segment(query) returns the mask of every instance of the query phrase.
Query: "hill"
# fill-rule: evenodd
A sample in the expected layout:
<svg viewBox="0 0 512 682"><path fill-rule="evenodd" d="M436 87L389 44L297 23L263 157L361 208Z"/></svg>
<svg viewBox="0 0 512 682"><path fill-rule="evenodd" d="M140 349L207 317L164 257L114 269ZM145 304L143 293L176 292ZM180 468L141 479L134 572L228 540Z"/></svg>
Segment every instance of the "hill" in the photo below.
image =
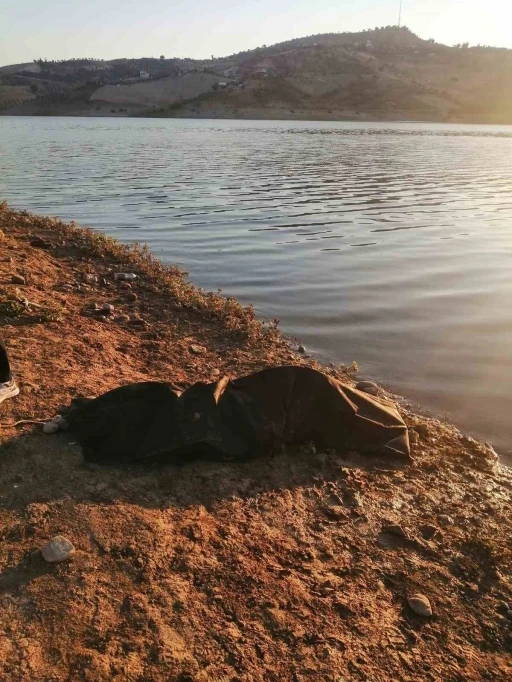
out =
<svg viewBox="0 0 512 682"><path fill-rule="evenodd" d="M387 27L359 33L332 33L297 39L213 60L173 59L121 59L109 61L82 59L58 62L43 61L0 68L0 113L19 115L27 114L126 115L264 118L359 119L413 119L441 121L512 123L512 50L482 46L470 47L466 44L452 47L421 39L405 27Z"/></svg>
<svg viewBox="0 0 512 682"><path fill-rule="evenodd" d="M34 421L51 417L74 396L99 394L123 383L154 380L184 385L222 375L235 376L282 363L320 366L292 349L271 326L263 328L250 308L192 287L175 268L167 268L144 252L50 218L15 212L0 203L0 316L21 388L20 397L3 404L0 422L1 477L0 484L0 679L12 682L106 682L340 682L344 680L383 682L504 682L511 679L512 615L511 470L497 462L491 448L461 434L450 425L402 411L412 442L412 461L407 463L348 452L317 451L312 447L279 449L273 456L239 463L206 461L157 469L86 466L71 431L46 436ZM44 562L40 549L56 534L64 534L77 549L71 561L52 565ZM410 608L409 597L418 591L429 597L432 616L420 616ZM353 385L353 377L343 366L323 371ZM118 282L112 275L117 269L139 274L134 283ZM12 274L24 276L25 284L12 284ZM191 353L193 343L204 346L204 354Z"/></svg>

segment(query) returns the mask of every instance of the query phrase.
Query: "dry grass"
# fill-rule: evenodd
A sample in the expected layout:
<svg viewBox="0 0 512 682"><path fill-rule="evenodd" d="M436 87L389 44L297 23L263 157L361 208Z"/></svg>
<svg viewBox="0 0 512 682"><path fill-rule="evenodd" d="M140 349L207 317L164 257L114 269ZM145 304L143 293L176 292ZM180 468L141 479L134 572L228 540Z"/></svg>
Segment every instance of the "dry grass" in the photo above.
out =
<svg viewBox="0 0 512 682"><path fill-rule="evenodd" d="M0 207L0 221L21 229L36 231L40 234L50 234L74 245L81 253L108 263L121 271L132 272L149 282L161 287L164 292L169 295L177 306L198 312L211 319L221 321L229 332L236 332L253 341L264 339L269 342L280 339L276 321L265 323L257 319L252 305L244 306L234 298L224 296L214 292L206 292L190 283L186 278L187 273L175 267L161 262L152 255L147 246L136 243L132 245L125 245L110 237L87 228L78 227L75 223L66 223L57 218L43 217L23 211L18 213L9 208L6 202L1 202Z"/></svg>

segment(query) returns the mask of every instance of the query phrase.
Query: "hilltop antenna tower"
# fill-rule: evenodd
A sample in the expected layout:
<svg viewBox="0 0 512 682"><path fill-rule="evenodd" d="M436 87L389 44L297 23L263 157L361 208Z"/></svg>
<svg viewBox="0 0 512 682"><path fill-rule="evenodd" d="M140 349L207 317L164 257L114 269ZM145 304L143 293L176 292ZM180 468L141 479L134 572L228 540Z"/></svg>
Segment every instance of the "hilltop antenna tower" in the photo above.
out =
<svg viewBox="0 0 512 682"><path fill-rule="evenodd" d="M398 24L398 28L402 27L401 26L401 22L402 6L402 0L400 2L399 11Z"/></svg>

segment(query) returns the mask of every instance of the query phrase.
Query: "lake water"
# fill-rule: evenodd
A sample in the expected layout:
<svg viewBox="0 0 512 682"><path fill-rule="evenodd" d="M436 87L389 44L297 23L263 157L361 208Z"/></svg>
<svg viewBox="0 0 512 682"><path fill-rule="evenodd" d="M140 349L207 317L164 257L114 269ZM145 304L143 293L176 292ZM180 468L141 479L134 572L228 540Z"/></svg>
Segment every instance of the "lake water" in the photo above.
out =
<svg viewBox="0 0 512 682"><path fill-rule="evenodd" d="M0 117L0 195L13 206L81 222L123 240L147 242L158 257L186 268L196 284L253 302L261 317L280 319L283 331L298 338L322 360L349 363L356 359L363 375L374 378L441 416L447 415L468 431L493 442L504 454L512 448L511 418L512 398L512 127L400 123L353 123Z"/></svg>

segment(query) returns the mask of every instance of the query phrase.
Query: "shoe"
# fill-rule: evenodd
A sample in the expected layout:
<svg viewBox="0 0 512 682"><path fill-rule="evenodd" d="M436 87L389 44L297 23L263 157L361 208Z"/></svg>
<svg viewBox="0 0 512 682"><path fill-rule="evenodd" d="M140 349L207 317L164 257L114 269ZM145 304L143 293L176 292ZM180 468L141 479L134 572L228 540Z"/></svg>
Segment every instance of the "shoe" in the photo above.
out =
<svg viewBox="0 0 512 682"><path fill-rule="evenodd" d="M0 403L9 398L14 397L18 395L20 391L14 379L12 379L8 382L4 383L0 383Z"/></svg>

